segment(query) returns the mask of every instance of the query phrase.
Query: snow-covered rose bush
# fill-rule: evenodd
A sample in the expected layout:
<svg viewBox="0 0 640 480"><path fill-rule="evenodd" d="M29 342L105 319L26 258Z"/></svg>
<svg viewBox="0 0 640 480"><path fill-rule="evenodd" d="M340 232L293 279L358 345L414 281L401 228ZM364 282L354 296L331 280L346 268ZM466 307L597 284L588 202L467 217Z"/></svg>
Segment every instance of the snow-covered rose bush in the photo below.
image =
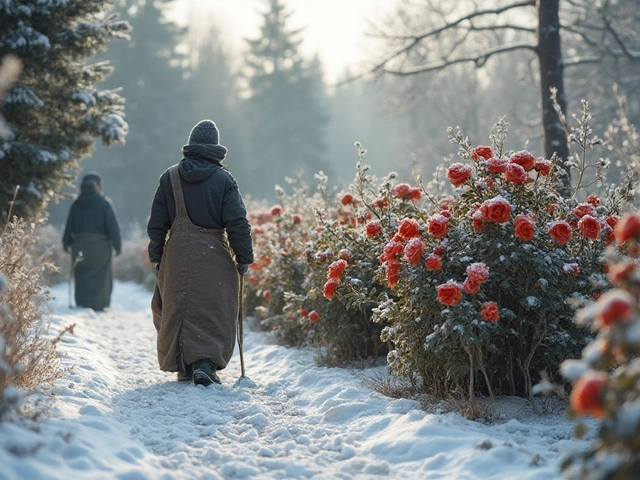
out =
<svg viewBox="0 0 640 480"><path fill-rule="evenodd" d="M597 301L583 308L576 317L577 323L596 332L598 337L583 350L581 360L568 360L561 365L564 377L573 382L569 411L572 416L591 416L601 420L596 441L588 450L567 455L563 465L565 475L570 478L640 478L640 275L637 256L627 254L636 251L640 237L640 213L626 213L614 228L617 249L611 248L607 251L608 276L613 288L599 297ZM580 435L585 431L583 426L577 430Z"/></svg>
<svg viewBox="0 0 640 480"><path fill-rule="evenodd" d="M560 194L562 172L555 160L537 159L527 151L510 152L505 149L505 127L499 123L491 145L472 148L460 132L451 130L451 139L458 143L460 160L448 166L446 176L456 195L443 199L431 194L425 207L400 217L395 231L382 249L380 273L393 291L375 310L375 318L386 324L381 337L395 346L388 356L391 370L425 391L444 397L453 390L465 391L473 401L474 393L530 396L541 371L553 376L569 352L579 353L589 340L589 332L576 328L573 322L575 311L568 299L579 301L599 295L607 285L601 258L605 245L612 240L612 227L617 221L617 203L582 193L567 199Z"/></svg>

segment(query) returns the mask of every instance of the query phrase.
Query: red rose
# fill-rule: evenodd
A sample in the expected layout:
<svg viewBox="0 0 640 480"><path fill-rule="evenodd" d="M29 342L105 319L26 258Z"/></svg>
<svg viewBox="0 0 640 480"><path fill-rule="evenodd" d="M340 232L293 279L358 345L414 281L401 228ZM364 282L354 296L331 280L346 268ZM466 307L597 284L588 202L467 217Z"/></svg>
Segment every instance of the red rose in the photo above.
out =
<svg viewBox="0 0 640 480"><path fill-rule="evenodd" d="M252 285L256 285L260 282L259 281L258 277L252 275L252 276L249 277L249 281Z"/></svg>
<svg viewBox="0 0 640 480"><path fill-rule="evenodd" d="M318 312L314 310L314 311L309 312L308 317L311 322L316 322L318 319L319 321L320 316Z"/></svg>
<svg viewBox="0 0 640 480"><path fill-rule="evenodd" d="M273 216L276 216L280 214L282 211L283 210L281 206L280 205L276 205L272 207L271 208L270 214Z"/></svg>
<svg viewBox="0 0 640 480"><path fill-rule="evenodd" d="M453 216L452 212L451 212L447 210L443 210L440 212L440 216L441 215L447 218L447 219L451 219Z"/></svg>
<svg viewBox="0 0 640 480"><path fill-rule="evenodd" d="M596 215L596 211L593 205L589 203L580 203L572 210L572 214L579 219L585 215L589 215L594 216Z"/></svg>
<svg viewBox="0 0 640 480"><path fill-rule="evenodd" d="M365 228L366 228L366 233L367 237L371 238L379 234L382 230L382 225L380 221L381 220L375 220L368 223Z"/></svg>
<svg viewBox="0 0 640 480"><path fill-rule="evenodd" d="M329 267L327 277L331 279L339 279L341 275L344 271L348 263L344 260L340 259L331 263Z"/></svg>
<svg viewBox="0 0 640 480"><path fill-rule="evenodd" d="M627 280L628 276L635 271L637 265L636 261L632 260L627 260L613 264L609 268L608 277L612 284L616 285L622 283Z"/></svg>
<svg viewBox="0 0 640 480"><path fill-rule="evenodd" d="M465 279L465 280L462 285L462 289L464 293L471 294L473 295L478 293L479 292L481 287L480 283L477 282L470 278Z"/></svg>
<svg viewBox="0 0 640 480"><path fill-rule="evenodd" d="M562 268L562 270L565 275L578 276L580 273L580 266L576 263L571 263L569 264L564 264Z"/></svg>
<svg viewBox="0 0 640 480"><path fill-rule="evenodd" d="M496 158L498 157L493 157L487 160L486 165L487 172L492 173L501 173L505 172L508 162L506 159Z"/></svg>
<svg viewBox="0 0 640 480"><path fill-rule="evenodd" d="M306 309L302 307L301 306L298 310L298 314L303 317L307 317L309 313L310 312Z"/></svg>
<svg viewBox="0 0 640 480"><path fill-rule="evenodd" d="M535 168L539 173L539 174L543 176L547 176L550 174L552 166L551 162L547 160L538 160L535 164Z"/></svg>
<svg viewBox="0 0 640 480"><path fill-rule="evenodd" d="M445 199L440 202L440 210L450 210L454 202L452 199Z"/></svg>
<svg viewBox="0 0 640 480"><path fill-rule="evenodd" d="M420 228L418 223L415 219L411 218L404 218L400 223L398 229L398 235L405 239L416 237L420 235Z"/></svg>
<svg viewBox="0 0 640 480"><path fill-rule="evenodd" d="M383 198L377 198L371 205L372 207L383 208L387 206L388 206L388 202Z"/></svg>
<svg viewBox="0 0 640 480"><path fill-rule="evenodd" d="M528 175L525 170L521 165L514 163L507 163L504 174L504 178L514 184L519 185L524 183L528 181L530 177Z"/></svg>
<svg viewBox="0 0 640 480"><path fill-rule="evenodd" d="M535 157L527 151L521 151L513 154L510 159L510 162L516 164L520 165L524 170L529 171L533 169L535 165L536 161Z"/></svg>
<svg viewBox="0 0 640 480"><path fill-rule="evenodd" d="M421 238L412 238L407 244L404 249L404 254L406 258L408 263L412 265L417 265L420 261L422 257L424 250L424 245Z"/></svg>
<svg viewBox="0 0 640 480"><path fill-rule="evenodd" d="M578 227L581 232L585 238L590 239L596 239L600 237L601 231L601 225L599 221L595 218L587 214L582 217L578 223Z"/></svg>
<svg viewBox="0 0 640 480"><path fill-rule="evenodd" d="M417 201L421 199L421 195L422 195L420 190L416 188L412 188L410 191L409 195L409 199L412 201Z"/></svg>
<svg viewBox="0 0 640 480"><path fill-rule="evenodd" d="M443 257L446 253L447 249L447 245L446 242L441 242L436 246L433 253L439 257Z"/></svg>
<svg viewBox="0 0 640 480"><path fill-rule="evenodd" d="M497 304L492 301L483 303L481 313L482 318L486 321L491 322L497 322L499 319L499 312Z"/></svg>
<svg viewBox="0 0 640 480"><path fill-rule="evenodd" d="M615 216L611 216L606 219L606 223L613 229L615 228L619 221L619 217Z"/></svg>
<svg viewBox="0 0 640 480"><path fill-rule="evenodd" d="M392 240L386 244L383 251L386 256L386 260L392 261L395 260L397 255L403 251L403 245L395 240Z"/></svg>
<svg viewBox="0 0 640 480"><path fill-rule="evenodd" d="M452 306L457 304L461 301L462 297L462 286L458 283L452 280L447 282L436 287L437 291L438 300L445 305Z"/></svg>
<svg viewBox="0 0 640 480"><path fill-rule="evenodd" d="M332 299L337 288L339 284L338 280L334 278L330 278L324 285L323 292L324 297L328 300Z"/></svg>
<svg viewBox="0 0 640 480"><path fill-rule="evenodd" d="M517 224L514 220L515 228L515 236L520 239L524 241L529 241L533 238L535 231L535 227L532 221L527 217L523 217Z"/></svg>
<svg viewBox="0 0 640 480"><path fill-rule="evenodd" d="M269 290L267 290L263 292L263 297L268 301L272 298L271 294Z"/></svg>
<svg viewBox="0 0 640 480"><path fill-rule="evenodd" d="M431 271L440 270L442 266L441 258L434 254L430 254L427 258L425 262L425 266L427 270Z"/></svg>
<svg viewBox="0 0 640 480"><path fill-rule="evenodd" d="M393 195L397 198L405 199L410 197L412 188L409 184L405 183L401 183L397 185L396 185L393 191Z"/></svg>
<svg viewBox="0 0 640 480"><path fill-rule="evenodd" d="M401 264L397 262L394 261L387 263L385 271L386 275L390 288L394 288L398 282L400 278Z"/></svg>
<svg viewBox="0 0 640 480"><path fill-rule="evenodd" d="M492 199L487 200L481 205L480 210L482 214L482 219L487 222L504 223L508 221L511 213L511 207L508 201L501 197L500 195Z"/></svg>
<svg viewBox="0 0 640 480"><path fill-rule="evenodd" d="M453 163L449 168L447 172L447 176L451 182L453 186L459 186L465 183L471 176L473 172L473 168L469 165L458 163Z"/></svg>
<svg viewBox="0 0 640 480"><path fill-rule="evenodd" d="M572 233L571 227L565 220L561 220L553 223L549 229L548 234L560 245L564 245L571 239Z"/></svg>
<svg viewBox="0 0 640 480"><path fill-rule="evenodd" d="M481 284L485 282L488 278L490 273L490 268L486 264L481 262L477 262L469 265L466 269L467 276L475 282Z"/></svg>
<svg viewBox="0 0 640 480"><path fill-rule="evenodd" d="M601 392L608 379L607 373L590 370L580 377L576 382L573 388L570 398L570 405L575 412L580 415L592 415L596 418L602 418L605 414L601 401Z"/></svg>
<svg viewBox="0 0 640 480"><path fill-rule="evenodd" d="M303 220L301 216L299 215L293 215L292 217L294 224L298 224L302 223Z"/></svg>
<svg viewBox="0 0 640 480"><path fill-rule="evenodd" d="M428 219L428 229L430 234L437 238L442 238L446 236L448 231L448 225L449 219L443 215L437 214Z"/></svg>
<svg viewBox="0 0 640 480"><path fill-rule="evenodd" d="M635 302L631 294L624 290L618 289L614 289L603 294L597 303L595 313L596 324L598 328L608 327L618 320L627 321L631 319L634 309Z"/></svg>
<svg viewBox="0 0 640 480"><path fill-rule="evenodd" d="M600 200L597 196L593 195L589 195L586 199L586 202L594 206L595 207L599 206L601 204Z"/></svg>
<svg viewBox="0 0 640 480"><path fill-rule="evenodd" d="M338 254L339 259L346 260L344 261L349 261L352 257L353 256L352 252L348 249L341 249Z"/></svg>
<svg viewBox="0 0 640 480"><path fill-rule="evenodd" d="M482 212L479 210L475 211L472 216L473 225L473 229L475 233L479 233L483 231L484 229L484 221L482 216Z"/></svg>
<svg viewBox="0 0 640 480"><path fill-rule="evenodd" d="M354 203L354 197L350 194L347 193L342 197L340 201L342 205L348 205Z"/></svg>
<svg viewBox="0 0 640 480"><path fill-rule="evenodd" d="M491 147L487 146L478 146L472 150L471 154L473 161L478 161L480 158L489 159L495 155Z"/></svg>
<svg viewBox="0 0 640 480"><path fill-rule="evenodd" d="M624 244L627 240L636 238L640 233L640 216L635 213L626 213L614 227L614 235L618 244Z"/></svg>

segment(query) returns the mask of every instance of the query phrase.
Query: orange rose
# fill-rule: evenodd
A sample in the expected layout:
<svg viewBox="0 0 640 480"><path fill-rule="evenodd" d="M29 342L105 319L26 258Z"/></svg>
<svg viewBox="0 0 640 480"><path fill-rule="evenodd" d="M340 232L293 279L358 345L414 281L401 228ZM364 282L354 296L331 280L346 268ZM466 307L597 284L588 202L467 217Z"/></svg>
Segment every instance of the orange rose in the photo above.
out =
<svg viewBox="0 0 640 480"><path fill-rule="evenodd" d="M452 280L447 282L436 287L438 299L441 303L445 305L452 306L457 304L461 301L462 297L462 286L458 283Z"/></svg>
<svg viewBox="0 0 640 480"><path fill-rule="evenodd" d="M564 245L571 239L572 233L571 227L565 220L561 220L553 223L550 228L548 232L551 237L560 245Z"/></svg>
<svg viewBox="0 0 640 480"><path fill-rule="evenodd" d="M478 146L471 151L471 156L474 161L478 161L481 157L487 160L493 157L494 153L491 147L487 146Z"/></svg>
<svg viewBox="0 0 640 480"><path fill-rule="evenodd" d="M481 205L480 210L482 214L482 219L487 222L504 223L508 221L511 213L511 206L507 200L500 196L498 196L492 199L487 200Z"/></svg>
<svg viewBox="0 0 640 480"><path fill-rule="evenodd" d="M604 410L601 401L601 393L603 385L607 382L608 378L607 374L603 372L589 371L577 380L573 388L570 399L570 404L572 408L577 414L584 415L592 414L595 418L600 418L604 416Z"/></svg>
<svg viewBox="0 0 640 480"><path fill-rule="evenodd" d="M431 271L440 270L442 266L441 258L434 254L430 254L427 258L425 262L425 266L427 270Z"/></svg>
<svg viewBox="0 0 640 480"><path fill-rule="evenodd" d="M530 219L525 217L521 219L515 225L515 236L520 239L524 241L529 241L533 238L535 231L535 227L533 223Z"/></svg>
<svg viewBox="0 0 640 480"><path fill-rule="evenodd" d="M482 318L486 321L491 322L497 322L499 319L499 312L497 304L492 301L483 303L481 313Z"/></svg>

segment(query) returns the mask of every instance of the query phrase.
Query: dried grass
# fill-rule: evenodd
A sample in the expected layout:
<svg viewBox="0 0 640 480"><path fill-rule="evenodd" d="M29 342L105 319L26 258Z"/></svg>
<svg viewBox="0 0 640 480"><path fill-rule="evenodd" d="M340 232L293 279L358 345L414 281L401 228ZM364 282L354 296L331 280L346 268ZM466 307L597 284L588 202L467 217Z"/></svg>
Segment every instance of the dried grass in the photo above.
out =
<svg viewBox="0 0 640 480"><path fill-rule="evenodd" d="M46 391L65 372L60 364L55 346L63 334L72 331L73 326L67 327L57 337L51 338L46 315L46 304L50 299L49 291L44 286L44 275L54 267L45 259L46 255L35 257L29 251L36 241L35 233L40 225L25 222L14 217L5 227L0 238L0 274L2 278L0 292L0 419L18 408L29 395ZM29 415L33 416L41 413L38 409L32 410Z"/></svg>

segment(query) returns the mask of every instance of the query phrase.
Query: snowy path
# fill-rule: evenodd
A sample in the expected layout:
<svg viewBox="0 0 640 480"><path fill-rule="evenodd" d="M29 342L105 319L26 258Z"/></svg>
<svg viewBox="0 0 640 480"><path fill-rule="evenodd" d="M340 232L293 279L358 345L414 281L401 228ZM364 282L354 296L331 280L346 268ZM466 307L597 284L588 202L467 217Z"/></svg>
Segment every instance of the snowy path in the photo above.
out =
<svg viewBox="0 0 640 480"><path fill-rule="evenodd" d="M75 335L66 337L60 347L66 365L74 365L72 371L58 384L53 418L41 426L41 432L27 432L19 425L0 425L0 479L37 478L205 479L262 478L366 479L370 478L437 479L558 479L557 465L559 453L572 446L571 425L560 416L527 422L522 419L489 426L470 422L455 414L435 415L422 412L414 401L388 399L370 390L349 370L316 367L311 353L268 344L265 334L248 332L244 343L247 374L258 384L252 388L233 386L239 375L239 362L236 356L221 374L223 385L201 386L175 382L175 376L158 371L155 354L155 334L149 309L150 294L137 285L117 283L112 310L104 314L66 308L67 291L61 287L53 291L60 298L55 303L53 322L57 329L76 322Z"/></svg>

